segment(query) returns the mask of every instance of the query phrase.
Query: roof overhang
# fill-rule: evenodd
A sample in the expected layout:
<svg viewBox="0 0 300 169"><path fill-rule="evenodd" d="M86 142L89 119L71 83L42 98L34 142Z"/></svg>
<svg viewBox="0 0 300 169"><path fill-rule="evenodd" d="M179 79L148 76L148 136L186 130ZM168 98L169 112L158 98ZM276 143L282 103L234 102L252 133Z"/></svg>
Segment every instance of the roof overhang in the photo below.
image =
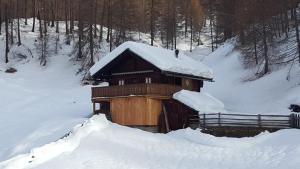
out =
<svg viewBox="0 0 300 169"><path fill-rule="evenodd" d="M162 71L162 75L163 74L167 76L175 77L186 78L196 80L200 80L205 81L214 82L214 80L209 78L202 77L190 75L173 72L167 71Z"/></svg>

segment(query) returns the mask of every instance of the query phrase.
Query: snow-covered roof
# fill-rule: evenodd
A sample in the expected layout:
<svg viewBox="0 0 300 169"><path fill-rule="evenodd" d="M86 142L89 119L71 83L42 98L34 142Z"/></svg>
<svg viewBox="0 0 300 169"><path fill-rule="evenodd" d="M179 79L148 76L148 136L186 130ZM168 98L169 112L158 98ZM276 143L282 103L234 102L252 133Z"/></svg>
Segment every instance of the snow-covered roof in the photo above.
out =
<svg viewBox="0 0 300 169"><path fill-rule="evenodd" d="M138 43L129 41L124 43L105 56L90 69L90 72L92 76L94 75L112 61L123 53L124 51L129 50L150 63L154 65L158 68L163 71L188 75L205 78L209 79L213 79L213 74L211 69L205 65L200 62L193 59L187 56L182 52L180 52L178 58L175 57L175 53L174 51L148 45L142 43Z"/></svg>
<svg viewBox="0 0 300 169"><path fill-rule="evenodd" d="M173 95L173 98L178 101L195 110L202 113L225 113L224 104L220 101L207 93L203 92L196 92L185 90L181 90Z"/></svg>

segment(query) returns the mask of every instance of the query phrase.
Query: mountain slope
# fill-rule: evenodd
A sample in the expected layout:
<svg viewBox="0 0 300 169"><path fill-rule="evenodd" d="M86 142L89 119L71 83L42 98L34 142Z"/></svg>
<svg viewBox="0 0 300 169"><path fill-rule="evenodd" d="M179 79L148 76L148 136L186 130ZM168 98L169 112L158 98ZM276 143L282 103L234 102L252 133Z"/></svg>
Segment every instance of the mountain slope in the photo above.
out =
<svg viewBox="0 0 300 169"><path fill-rule="evenodd" d="M291 112L288 108L290 104L300 103L300 70L298 65L294 65L291 70L289 65L280 68L258 79L253 79L255 74L256 68L252 68L246 69L243 67L241 58L242 56L241 52L235 48L235 42L231 42L229 41L212 53L205 57L206 58L202 61L213 69L215 77L215 83L205 83L204 90L224 102L225 106L229 112L247 113L256 114L288 114ZM290 71L290 80L286 79Z"/></svg>

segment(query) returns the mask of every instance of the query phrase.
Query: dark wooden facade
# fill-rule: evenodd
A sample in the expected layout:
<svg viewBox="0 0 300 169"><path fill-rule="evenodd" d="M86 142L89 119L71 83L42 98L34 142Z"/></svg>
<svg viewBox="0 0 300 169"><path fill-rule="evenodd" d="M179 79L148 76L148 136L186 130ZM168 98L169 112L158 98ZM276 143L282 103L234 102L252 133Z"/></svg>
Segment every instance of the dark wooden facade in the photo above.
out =
<svg viewBox="0 0 300 169"><path fill-rule="evenodd" d="M200 92L200 90L203 86L203 79L196 77L169 72L165 72L138 56L133 52L126 50L116 58L96 73L93 77L96 82L109 82L109 87L92 87L92 99L94 107L94 113L105 113L114 122L122 125L139 127L150 127L152 132L155 127L157 132L167 132L170 130L176 130L189 126L187 125L189 114L198 113L179 102L172 99L173 94L183 89ZM100 109L96 111L96 104L100 104Z"/></svg>

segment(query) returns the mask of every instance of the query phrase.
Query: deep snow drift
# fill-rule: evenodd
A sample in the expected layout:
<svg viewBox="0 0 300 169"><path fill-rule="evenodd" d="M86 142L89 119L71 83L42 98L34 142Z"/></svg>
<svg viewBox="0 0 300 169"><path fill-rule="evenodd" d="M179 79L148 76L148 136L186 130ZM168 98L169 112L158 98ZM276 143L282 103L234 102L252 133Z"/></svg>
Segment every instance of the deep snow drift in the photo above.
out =
<svg viewBox="0 0 300 169"><path fill-rule="evenodd" d="M33 168L38 169L68 168L85 169L94 169L98 168L113 169L148 169L152 168L159 169L172 169L176 168L189 169L193 168L210 169L266 169L285 169L287 168L292 169L296 168L300 165L300 161L298 158L300 154L300 130L283 130L273 134L265 133L252 138L243 138L239 139L231 138L218 138L189 129L172 132L166 135L162 134L154 134L109 123L104 116L95 116L83 124L76 127L68 137L53 143L48 144L42 147L33 149L29 154L18 156L5 162L0 163L0 168L9 169Z"/></svg>

